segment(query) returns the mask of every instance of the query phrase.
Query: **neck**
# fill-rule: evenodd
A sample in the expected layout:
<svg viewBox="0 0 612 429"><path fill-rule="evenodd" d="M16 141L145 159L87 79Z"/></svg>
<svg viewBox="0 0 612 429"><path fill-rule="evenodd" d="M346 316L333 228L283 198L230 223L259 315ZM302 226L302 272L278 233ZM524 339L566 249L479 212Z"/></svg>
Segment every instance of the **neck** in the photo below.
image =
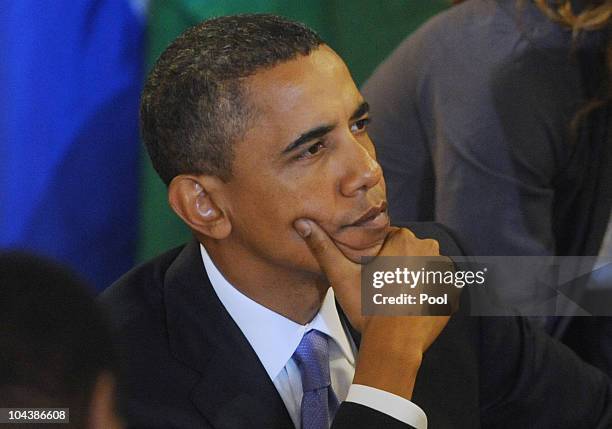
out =
<svg viewBox="0 0 612 429"><path fill-rule="evenodd" d="M232 286L251 299L273 311L297 323L303 325L311 321L318 312L329 287L327 280L320 275L301 271L273 264L263 258L254 258L250 255L245 255L243 249L205 240L203 244L215 265Z"/></svg>

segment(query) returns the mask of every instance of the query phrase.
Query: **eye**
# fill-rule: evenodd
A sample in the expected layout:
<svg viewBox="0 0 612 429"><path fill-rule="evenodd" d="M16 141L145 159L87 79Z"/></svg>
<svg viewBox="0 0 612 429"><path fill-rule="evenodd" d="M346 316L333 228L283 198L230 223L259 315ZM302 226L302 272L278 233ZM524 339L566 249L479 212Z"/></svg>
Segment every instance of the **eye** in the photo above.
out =
<svg viewBox="0 0 612 429"><path fill-rule="evenodd" d="M367 128L367 124L369 124L371 120L370 118L363 118L356 121L356 122L351 125L351 132L355 134L362 132Z"/></svg>
<svg viewBox="0 0 612 429"><path fill-rule="evenodd" d="M305 159L310 158L318 154L321 150L325 149L325 145L323 141L319 141L310 146L304 151L298 155L297 159Z"/></svg>

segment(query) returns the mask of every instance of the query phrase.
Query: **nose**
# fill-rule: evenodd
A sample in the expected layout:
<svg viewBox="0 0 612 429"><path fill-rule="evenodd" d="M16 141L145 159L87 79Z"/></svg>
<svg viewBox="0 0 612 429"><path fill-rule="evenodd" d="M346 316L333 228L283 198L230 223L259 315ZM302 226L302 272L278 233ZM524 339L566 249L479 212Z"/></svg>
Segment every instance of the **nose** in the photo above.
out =
<svg viewBox="0 0 612 429"><path fill-rule="evenodd" d="M344 196L349 197L355 196L361 192L364 192L376 186L382 179L382 170L379 164L376 160L374 148L371 142L363 144L358 142L353 138L349 145L350 151L346 158L346 173L342 178L340 182L340 191Z"/></svg>

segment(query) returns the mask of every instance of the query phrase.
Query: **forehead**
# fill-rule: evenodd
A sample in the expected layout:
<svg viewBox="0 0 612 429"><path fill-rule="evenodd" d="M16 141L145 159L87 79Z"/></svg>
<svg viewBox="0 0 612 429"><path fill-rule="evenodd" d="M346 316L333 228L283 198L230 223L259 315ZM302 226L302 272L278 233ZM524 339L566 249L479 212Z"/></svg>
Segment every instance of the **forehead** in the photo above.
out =
<svg viewBox="0 0 612 429"><path fill-rule="evenodd" d="M249 100L255 112L255 120L252 128L247 134L258 134L258 131L265 130L269 139L273 137L276 144L287 144L308 129L322 125L336 124L348 120L362 101L362 97L356 87L348 69L340 57L329 47L323 45L308 56L299 56L295 59L278 65L270 69L262 71L249 78L246 84Z"/></svg>

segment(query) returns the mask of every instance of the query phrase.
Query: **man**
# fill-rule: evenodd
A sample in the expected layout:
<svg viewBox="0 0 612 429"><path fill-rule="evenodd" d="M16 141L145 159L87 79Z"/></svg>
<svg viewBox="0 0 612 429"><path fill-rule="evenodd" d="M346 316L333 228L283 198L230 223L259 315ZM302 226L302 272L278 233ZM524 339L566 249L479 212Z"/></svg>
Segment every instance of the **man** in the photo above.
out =
<svg viewBox="0 0 612 429"><path fill-rule="evenodd" d="M127 369L123 392L126 416L133 427L282 428L426 427L428 419L433 428L520 425L549 423L555 427L591 427L610 423L609 382L599 371L582 365L575 356L537 336L513 318L486 323L464 317L362 317L359 300L359 262L363 256L383 255L439 255L437 241L417 238L408 230L389 226L384 180L367 133L368 109L342 60L315 33L299 24L266 14L215 18L190 29L170 45L153 68L142 95L141 130L155 168L168 185L169 204L191 229L197 240L131 271L101 297L112 311L118 333L122 333ZM445 233L432 225L414 225L416 233L437 237L446 254L459 252ZM552 398L568 407L540 413L542 398ZM564 371L573 390L559 389L558 371ZM335 299L344 310L339 315Z"/></svg>
<svg viewBox="0 0 612 429"><path fill-rule="evenodd" d="M115 387L116 359L107 322L96 306L93 296L79 280L54 263L26 254L15 252L0 253L0 407L4 409L1 416L0 427L25 427L56 426L22 414L9 414L9 410L22 409L51 408L68 409L64 416L59 409L53 416L59 427L71 428L110 429L123 427L115 412Z"/></svg>

